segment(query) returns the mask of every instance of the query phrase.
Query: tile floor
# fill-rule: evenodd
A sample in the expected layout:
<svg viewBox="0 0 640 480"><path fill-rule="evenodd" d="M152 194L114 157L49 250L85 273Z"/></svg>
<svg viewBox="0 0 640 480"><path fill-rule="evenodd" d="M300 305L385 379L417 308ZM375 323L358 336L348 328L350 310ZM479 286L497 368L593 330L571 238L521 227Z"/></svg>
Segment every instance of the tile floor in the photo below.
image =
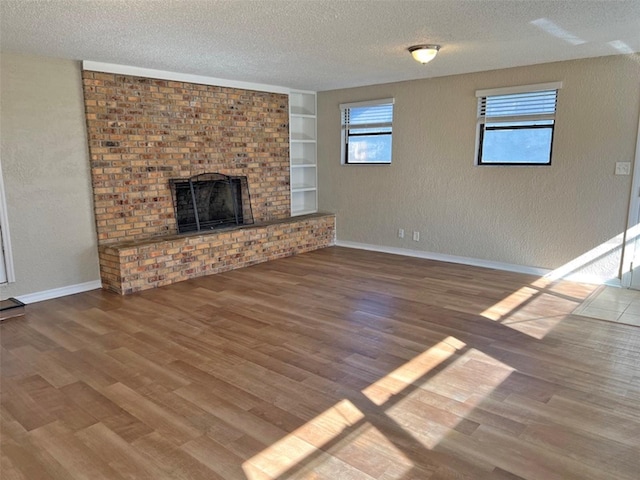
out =
<svg viewBox="0 0 640 480"><path fill-rule="evenodd" d="M640 291L626 289L607 286L601 286L579 306L573 312L573 314L615 322L628 324L636 326L640 326Z"/></svg>

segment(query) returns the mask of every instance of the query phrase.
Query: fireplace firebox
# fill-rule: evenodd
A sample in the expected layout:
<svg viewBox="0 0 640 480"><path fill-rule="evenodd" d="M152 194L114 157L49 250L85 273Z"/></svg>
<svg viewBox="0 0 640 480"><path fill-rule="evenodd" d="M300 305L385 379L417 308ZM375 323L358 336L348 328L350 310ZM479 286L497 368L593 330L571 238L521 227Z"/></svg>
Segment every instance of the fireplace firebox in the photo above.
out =
<svg viewBox="0 0 640 480"><path fill-rule="evenodd" d="M176 218L178 233L185 233L211 230L233 226L254 224L250 196L246 176L229 176L218 173L205 173L188 178L175 178L170 180Z"/></svg>

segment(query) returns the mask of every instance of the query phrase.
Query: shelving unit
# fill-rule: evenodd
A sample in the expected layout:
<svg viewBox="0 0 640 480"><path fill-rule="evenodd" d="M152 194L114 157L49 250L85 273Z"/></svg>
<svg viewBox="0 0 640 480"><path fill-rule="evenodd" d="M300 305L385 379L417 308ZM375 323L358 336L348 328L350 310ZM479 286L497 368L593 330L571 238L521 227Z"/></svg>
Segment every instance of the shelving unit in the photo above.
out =
<svg viewBox="0 0 640 480"><path fill-rule="evenodd" d="M293 91L289 93L290 135L290 164L291 186L291 215L295 216L317 212L317 169L316 146L316 92Z"/></svg>

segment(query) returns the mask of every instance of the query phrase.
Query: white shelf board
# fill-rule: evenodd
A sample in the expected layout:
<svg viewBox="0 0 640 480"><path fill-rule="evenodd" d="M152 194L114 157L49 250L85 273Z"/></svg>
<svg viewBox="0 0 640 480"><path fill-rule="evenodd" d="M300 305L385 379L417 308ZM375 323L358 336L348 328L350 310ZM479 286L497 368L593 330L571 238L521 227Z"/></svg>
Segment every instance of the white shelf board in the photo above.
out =
<svg viewBox="0 0 640 480"><path fill-rule="evenodd" d="M291 112L290 115L291 117L296 118L303 118L316 119L316 115L309 113L297 113Z"/></svg>
<svg viewBox="0 0 640 480"><path fill-rule="evenodd" d="M300 192L313 191L317 190L317 187L312 185L292 185L291 191L294 193Z"/></svg>
<svg viewBox="0 0 640 480"><path fill-rule="evenodd" d="M306 215L307 214L316 213L317 211L317 209L310 209L304 210L292 210L291 215L292 213L292 216Z"/></svg>
<svg viewBox="0 0 640 480"><path fill-rule="evenodd" d="M316 164L308 162L304 164L304 160L298 160L296 163L296 160L293 160L291 166L293 168L316 168Z"/></svg>
<svg viewBox="0 0 640 480"><path fill-rule="evenodd" d="M298 133L293 133L292 131L291 136L291 141L294 142L299 142L304 143L308 142L311 143L315 143L316 139L311 136Z"/></svg>

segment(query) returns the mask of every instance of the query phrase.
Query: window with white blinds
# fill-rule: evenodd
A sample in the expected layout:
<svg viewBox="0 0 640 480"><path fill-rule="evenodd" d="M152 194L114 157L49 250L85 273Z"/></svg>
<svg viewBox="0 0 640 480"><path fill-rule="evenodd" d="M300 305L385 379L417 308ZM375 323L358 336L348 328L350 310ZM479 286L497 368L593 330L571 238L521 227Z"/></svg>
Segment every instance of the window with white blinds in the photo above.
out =
<svg viewBox="0 0 640 480"><path fill-rule="evenodd" d="M478 103L477 146L476 165L550 165L554 132L557 97L558 90L562 86L560 82L553 83L477 91Z"/></svg>
<svg viewBox="0 0 640 480"><path fill-rule="evenodd" d="M342 121L342 164L390 164L392 159L392 131L394 99L384 99L371 101L342 104L340 105Z"/></svg>

